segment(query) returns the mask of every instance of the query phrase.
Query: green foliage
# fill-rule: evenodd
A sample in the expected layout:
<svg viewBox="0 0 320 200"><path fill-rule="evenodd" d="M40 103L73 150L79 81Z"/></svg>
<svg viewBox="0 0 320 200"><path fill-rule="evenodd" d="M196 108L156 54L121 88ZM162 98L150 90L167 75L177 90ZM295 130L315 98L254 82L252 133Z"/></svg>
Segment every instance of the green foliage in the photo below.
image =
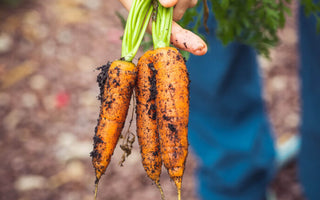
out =
<svg viewBox="0 0 320 200"><path fill-rule="evenodd" d="M147 51L152 48L153 44L152 37L152 35L148 33L145 33L145 35L143 41L141 42L141 46L144 52Z"/></svg>
<svg viewBox="0 0 320 200"><path fill-rule="evenodd" d="M316 19L317 23L317 32L320 33L320 1L316 3L315 3L311 0L300 0L301 6L302 4L304 6L304 10L307 16L313 15Z"/></svg>
<svg viewBox="0 0 320 200"><path fill-rule="evenodd" d="M118 11L114 12L116 13L116 15L119 19L121 23L123 29L125 29L126 24L126 20L123 15L121 15Z"/></svg>
<svg viewBox="0 0 320 200"><path fill-rule="evenodd" d="M125 26L124 34L122 39L121 58L122 59L126 61L132 61L132 60L135 56L139 48L144 36L147 27L153 11L152 0L133 0L131 9L130 9L127 20ZM118 16L120 19L122 24L124 24L125 20L119 13Z"/></svg>
<svg viewBox="0 0 320 200"><path fill-rule="evenodd" d="M152 36L154 48L155 49L166 47L170 47L170 42L172 23L173 11L173 7L167 8L163 7L160 3L158 4L154 4L154 9L156 10L155 15L152 20Z"/></svg>
<svg viewBox="0 0 320 200"><path fill-rule="evenodd" d="M269 56L269 49L278 44L279 40L277 33L278 30L284 27L286 20L286 16L291 14L291 11L289 7L291 0L208 0L211 5L211 10L214 14L217 22L217 26L215 30L215 34L225 45L233 41L237 41L251 46L255 48L257 52L267 57ZM191 21L194 26L190 29L198 34L198 28L201 24L200 17L202 16L197 13L197 8L204 4L198 3L197 7L188 10L180 24L185 28ZM320 18L319 14L320 8L320 3L315 3L311 0L301 0L301 4L305 7L306 13L315 15L318 22L317 26L320 32Z"/></svg>

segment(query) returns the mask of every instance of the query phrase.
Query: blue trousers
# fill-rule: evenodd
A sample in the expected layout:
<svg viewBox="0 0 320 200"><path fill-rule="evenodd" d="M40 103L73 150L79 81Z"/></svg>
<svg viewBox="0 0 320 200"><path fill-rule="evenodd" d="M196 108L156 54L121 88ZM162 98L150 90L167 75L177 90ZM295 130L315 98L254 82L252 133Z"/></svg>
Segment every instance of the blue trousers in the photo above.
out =
<svg viewBox="0 0 320 200"><path fill-rule="evenodd" d="M209 16L208 24L210 29L209 35L202 30L208 40L209 48L208 53L204 56L191 56L188 63L191 81L190 96L190 107L189 140L192 149L199 159L200 164L197 171L198 183L198 191L201 199L206 200L262 200L265 196L266 189L275 171L274 159L275 155L272 132L262 97L261 79L255 52L252 48L238 43L232 43L224 47L214 35L215 21L213 16ZM301 64L302 125L301 129L302 139L302 148L299 157L300 175L308 200L320 200L320 194L320 61L320 36L316 35L315 24L315 19L306 17L300 8L299 29Z"/></svg>

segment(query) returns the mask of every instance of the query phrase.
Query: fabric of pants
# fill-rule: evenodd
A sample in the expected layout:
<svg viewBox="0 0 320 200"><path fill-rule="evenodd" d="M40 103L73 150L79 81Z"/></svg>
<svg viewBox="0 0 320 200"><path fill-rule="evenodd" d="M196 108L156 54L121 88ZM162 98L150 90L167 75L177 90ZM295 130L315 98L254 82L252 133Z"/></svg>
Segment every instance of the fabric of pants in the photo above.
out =
<svg viewBox="0 0 320 200"><path fill-rule="evenodd" d="M191 87L189 136L191 147L200 162L197 172L199 197L204 200L256 200L263 199L269 182L274 174L274 150L272 134L262 98L261 79L255 53L253 49L247 46L235 43L224 46L214 37L215 20L211 13L209 21L210 33L206 34L202 28L201 32L206 36L210 51L203 57L191 56L187 64L189 68L191 83ZM300 131L302 142L299 157L299 175L305 196L309 200L320 200L320 172L320 124L320 37L316 32L316 21L314 17L306 17L301 6L299 12L299 41L300 63L301 93L301 127Z"/></svg>
<svg viewBox="0 0 320 200"><path fill-rule="evenodd" d="M299 10L299 38L300 66L301 88L301 127L300 131L301 137L301 148L299 156L299 175L305 195L308 200L320 200L320 171L319 173L320 165L320 36L316 31L316 22L315 17L312 16L308 17L304 14L302 6Z"/></svg>
<svg viewBox="0 0 320 200"><path fill-rule="evenodd" d="M214 35L215 21L211 13L208 23L210 30L209 35L201 28L206 37L209 48L207 54L203 56L191 56L187 63L191 78L190 92L189 142L193 151L199 160L197 188L200 199L207 200L262 200L265 196L266 189L274 172L274 160L275 156L273 136L267 116L262 96L262 83L255 51L250 47L235 42L224 47Z"/></svg>

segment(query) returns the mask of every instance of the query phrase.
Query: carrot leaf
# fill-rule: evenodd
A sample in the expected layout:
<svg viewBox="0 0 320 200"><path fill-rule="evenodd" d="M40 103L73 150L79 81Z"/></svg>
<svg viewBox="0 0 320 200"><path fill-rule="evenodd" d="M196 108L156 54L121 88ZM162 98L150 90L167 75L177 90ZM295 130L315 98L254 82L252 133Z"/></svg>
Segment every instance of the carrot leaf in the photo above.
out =
<svg viewBox="0 0 320 200"><path fill-rule="evenodd" d="M170 45L170 41L172 25L173 9L173 7L167 8L164 7L156 0L156 3L154 3L154 10L152 26L152 35L154 47L154 49L156 49L164 47L169 47Z"/></svg>
<svg viewBox="0 0 320 200"><path fill-rule="evenodd" d="M133 0L132 6L129 13L126 24L123 38L122 43L122 48L121 57L126 61L132 61L136 54L142 41L145 32L152 13L153 8L151 2L152 4L152 0Z"/></svg>

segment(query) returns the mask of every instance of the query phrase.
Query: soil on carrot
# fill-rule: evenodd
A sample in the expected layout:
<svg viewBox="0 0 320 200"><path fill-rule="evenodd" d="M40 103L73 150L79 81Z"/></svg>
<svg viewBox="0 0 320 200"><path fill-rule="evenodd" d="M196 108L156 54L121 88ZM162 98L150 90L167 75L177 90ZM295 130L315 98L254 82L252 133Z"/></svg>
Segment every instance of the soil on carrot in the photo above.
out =
<svg viewBox="0 0 320 200"><path fill-rule="evenodd" d="M116 11L126 16L128 12L116 1L90 0L50 0L44 1L26 0L16 7L0 7L0 140L0 160L2 160L0 170L0 199L24 199L41 200L78 199L89 200L93 199L95 175L89 154L92 150L92 141L101 103L97 98L101 92L97 83L98 72L95 67L104 65L109 60L117 60L121 54L121 37L123 33L121 22L117 17L115 12L104 12L107 10ZM261 60L266 104L276 137L298 133L299 117L299 90L297 56L296 48L297 40L293 15L284 30L279 32L282 39L281 45L271 52L272 62ZM137 142L134 142L131 154L121 168L118 164L123 153L121 148L117 147L109 166L99 185L98 199L121 200L161 199L158 189L147 176L142 166L140 152ZM296 164L293 162L278 173L271 186L277 194L279 200L304 200L300 184L296 174ZM182 199L187 200L197 200L195 171L197 166L197 160L192 152L188 156L182 187ZM176 199L176 188L163 168L161 184L168 199ZM135 121L133 121L130 131L135 132ZM127 116L133 111L132 105ZM142 55L141 50L136 58ZM132 60L137 64L137 59Z"/></svg>
<svg viewBox="0 0 320 200"><path fill-rule="evenodd" d="M102 99L104 92L104 88L106 81L108 77L108 73L111 63L112 62L108 62L106 65L102 65L102 66L97 68L97 70L100 70L100 72L97 76L97 82L100 90L100 94L99 94L98 98L102 103Z"/></svg>
<svg viewBox="0 0 320 200"><path fill-rule="evenodd" d="M157 93L156 82L156 77L157 71L154 67L154 64L153 63L149 63L148 66L151 70L152 74L151 73L151 77L148 77L150 85L149 92L150 90L150 96L148 100L147 100L148 102L156 99L157 94L158 92Z"/></svg>

